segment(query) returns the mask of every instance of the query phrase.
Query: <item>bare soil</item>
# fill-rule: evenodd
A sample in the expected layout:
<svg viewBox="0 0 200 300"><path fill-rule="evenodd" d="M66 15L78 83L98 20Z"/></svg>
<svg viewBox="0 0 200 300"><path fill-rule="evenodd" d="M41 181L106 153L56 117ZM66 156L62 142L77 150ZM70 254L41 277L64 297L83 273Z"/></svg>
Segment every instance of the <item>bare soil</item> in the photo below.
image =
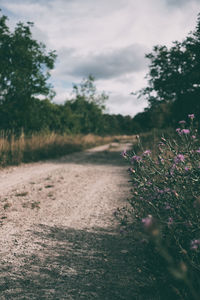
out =
<svg viewBox="0 0 200 300"><path fill-rule="evenodd" d="M132 261L135 259L132 247L127 240L118 232L118 223L113 214L117 207L123 206L126 199L130 194L130 186L128 182L127 166L119 154L124 149L130 147L130 143L113 143L111 144L94 148L87 151L66 156L56 160L21 165L16 167L10 167L0 171L0 255L0 299L122 299L150 299L138 296L138 285L141 289L142 284L138 280L139 268L133 269Z"/></svg>

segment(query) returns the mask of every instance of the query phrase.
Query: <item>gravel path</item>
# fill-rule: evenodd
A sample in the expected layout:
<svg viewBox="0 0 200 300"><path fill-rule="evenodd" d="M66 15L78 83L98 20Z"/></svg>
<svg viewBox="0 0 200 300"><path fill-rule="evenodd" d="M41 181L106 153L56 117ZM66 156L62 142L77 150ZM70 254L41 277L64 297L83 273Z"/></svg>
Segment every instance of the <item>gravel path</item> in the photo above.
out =
<svg viewBox="0 0 200 300"><path fill-rule="evenodd" d="M0 236L1 258L0 287L0 299L121 299L141 299L133 296L136 291L133 283L136 279L129 262L130 257L127 242L117 231L117 222L113 216L115 209L123 204L130 192L130 187L128 183L127 166L119 155L122 150L131 145L114 143L110 145L102 146L83 152L67 156L57 160L22 165L18 167L13 167L0 171L0 207Z"/></svg>

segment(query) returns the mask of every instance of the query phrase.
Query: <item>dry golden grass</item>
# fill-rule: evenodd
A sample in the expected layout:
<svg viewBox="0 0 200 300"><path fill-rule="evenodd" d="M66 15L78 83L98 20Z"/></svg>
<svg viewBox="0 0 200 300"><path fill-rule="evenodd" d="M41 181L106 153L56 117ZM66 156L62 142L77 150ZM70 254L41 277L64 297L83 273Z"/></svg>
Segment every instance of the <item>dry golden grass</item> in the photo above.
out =
<svg viewBox="0 0 200 300"><path fill-rule="evenodd" d="M2 131L0 134L0 166L3 167L9 165L16 165L22 162L26 162L37 161L50 158L54 158L71 153L78 151L81 151L87 148L93 147L98 145L105 144L115 141L124 140L122 141L130 140L130 136L108 136L104 137L98 136L92 134L84 135L64 135L53 133L43 133L33 134L27 137L22 133L18 138L11 132L6 132Z"/></svg>

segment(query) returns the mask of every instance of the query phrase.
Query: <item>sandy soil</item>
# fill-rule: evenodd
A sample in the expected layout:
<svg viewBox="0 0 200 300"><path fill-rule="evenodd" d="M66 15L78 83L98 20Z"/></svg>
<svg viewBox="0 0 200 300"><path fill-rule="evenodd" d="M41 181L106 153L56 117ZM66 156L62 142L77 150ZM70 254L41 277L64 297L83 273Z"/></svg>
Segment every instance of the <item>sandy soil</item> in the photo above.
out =
<svg viewBox="0 0 200 300"><path fill-rule="evenodd" d="M113 213L117 207L121 206L130 193L130 186L128 182L127 166L119 154L125 148L129 147L131 143L127 144L114 143L110 145L102 146L83 152L67 156L57 160L27 164L16 167L11 167L0 171L0 207L0 244L1 250L0 299L134 299L135 292L133 282L134 276L128 262L130 258L127 243L116 229L118 225Z"/></svg>

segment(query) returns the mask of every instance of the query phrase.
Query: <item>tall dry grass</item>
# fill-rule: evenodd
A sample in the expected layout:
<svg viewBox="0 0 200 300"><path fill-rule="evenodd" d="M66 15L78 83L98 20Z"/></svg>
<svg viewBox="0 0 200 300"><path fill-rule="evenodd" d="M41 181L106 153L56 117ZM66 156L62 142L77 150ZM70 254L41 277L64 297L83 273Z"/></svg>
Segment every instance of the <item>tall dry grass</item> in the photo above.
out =
<svg viewBox="0 0 200 300"><path fill-rule="evenodd" d="M107 137L96 136L92 134L85 135L65 135L57 134L53 132L49 133L43 133L33 134L29 136L25 136L23 132L17 136L13 132L9 131L0 131L0 166L4 167L8 165L15 165L19 164L23 162L30 162L42 160L50 158L54 158L71 153L102 144L105 144L113 141L117 141L120 139L125 140L129 137L125 136L105 136Z"/></svg>

